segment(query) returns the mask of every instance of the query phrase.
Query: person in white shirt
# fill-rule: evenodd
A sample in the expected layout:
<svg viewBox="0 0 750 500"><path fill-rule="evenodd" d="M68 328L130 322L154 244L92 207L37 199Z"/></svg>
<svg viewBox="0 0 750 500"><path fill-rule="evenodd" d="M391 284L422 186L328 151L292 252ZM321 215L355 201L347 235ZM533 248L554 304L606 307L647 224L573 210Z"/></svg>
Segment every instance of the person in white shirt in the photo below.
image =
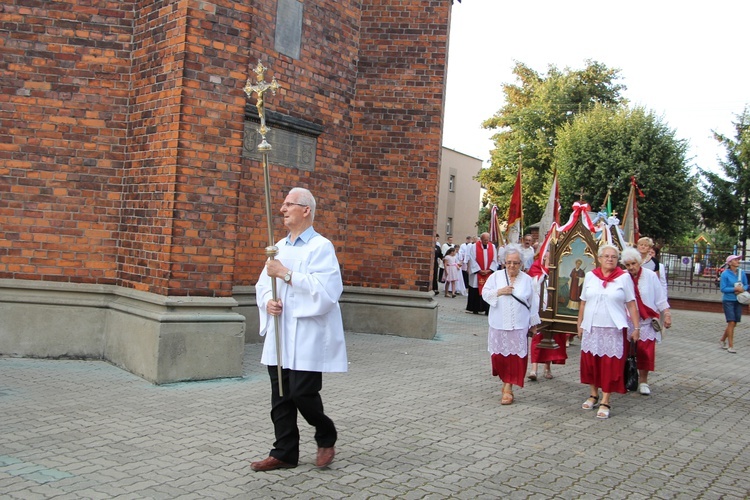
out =
<svg viewBox="0 0 750 500"><path fill-rule="evenodd" d="M448 249L455 247L452 236L447 236L447 242L441 246L441 252L444 259ZM445 263L441 259L440 266L441 266L439 280L440 278L440 282L445 282Z"/></svg>
<svg viewBox="0 0 750 500"><path fill-rule="evenodd" d="M602 389L602 398L596 416L603 419L609 418L611 405L610 398L612 392L625 393L624 372L626 357L625 347L627 343L628 314L632 318L633 326L632 338L637 341L640 335L640 323L632 278L618 266L619 250L615 245L606 244L599 247L598 256L600 267L586 273L583 285L577 323L579 336L581 340L580 371L581 383L589 385L590 395L581 406L585 410L593 409L599 399L599 389Z"/></svg>
<svg viewBox="0 0 750 500"><path fill-rule="evenodd" d="M469 290L466 311L475 314L482 312L486 314L489 310L489 305L482 299L482 290L485 283L492 273L497 270L497 251L494 246L490 241L490 234L485 232L480 236L480 240L470 246L468 254Z"/></svg>
<svg viewBox="0 0 750 500"><path fill-rule="evenodd" d="M523 270L528 271L533 264L534 259L535 251L533 244L533 238L531 234L525 234L522 241L522 246L521 251Z"/></svg>
<svg viewBox="0 0 750 500"><path fill-rule="evenodd" d="M648 373L655 370L655 344L661 342L661 323L656 323L657 329L654 328L654 320L659 321L663 315L663 328L670 328L672 321L668 302L658 278L654 272L641 267L641 255L635 248L625 248L622 253L621 262L626 268L633 281L640 320L640 335L636 345L636 357L639 376L638 392L642 395L650 395L651 391L648 382ZM632 318L629 322L629 331L633 333Z"/></svg>
<svg viewBox="0 0 750 500"><path fill-rule="evenodd" d="M271 413L276 439L267 459L251 463L251 468L256 471L266 471L297 466L299 458L299 431L297 425L298 411L315 430L315 438L318 448L315 465L319 467L326 467L334 460L337 432L333 421L325 414L320 394L323 372L347 372L348 366L343 325L339 302L344 287L333 243L316 232L313 227L316 204L315 197L305 188L294 188L289 192L281 208L285 225L289 230L288 236L277 243L278 257L267 261L256 286L256 297L260 318L260 335L266 335L260 363L267 365L272 387ZM272 317L278 317L280 330L283 396L279 392L275 322ZM277 299L273 300L272 279L277 280Z"/></svg>
<svg viewBox="0 0 750 500"><path fill-rule="evenodd" d="M664 291L664 295L668 296L666 271L663 265L656 256L656 252L654 248L654 241L648 237L641 237L638 241L636 247L641 256L642 260L641 267L653 271L657 274L661 285Z"/></svg>
<svg viewBox="0 0 750 500"><path fill-rule="evenodd" d="M503 383L501 405L511 405L514 400L513 385L523 387L528 361L528 334L530 330L536 334L536 325L540 324L539 311L539 295L534 292L533 278L521 271L521 259L520 250L514 246L506 247L506 269L495 272L488 279L483 288L482 297L490 306L489 317L488 350L491 354L492 374L499 377Z"/></svg>
<svg viewBox="0 0 750 500"><path fill-rule="evenodd" d="M465 243L460 244L457 260L461 263L461 273L463 278L464 288L468 288L468 277L469 279L468 270L468 249L472 242L472 237L467 235Z"/></svg>

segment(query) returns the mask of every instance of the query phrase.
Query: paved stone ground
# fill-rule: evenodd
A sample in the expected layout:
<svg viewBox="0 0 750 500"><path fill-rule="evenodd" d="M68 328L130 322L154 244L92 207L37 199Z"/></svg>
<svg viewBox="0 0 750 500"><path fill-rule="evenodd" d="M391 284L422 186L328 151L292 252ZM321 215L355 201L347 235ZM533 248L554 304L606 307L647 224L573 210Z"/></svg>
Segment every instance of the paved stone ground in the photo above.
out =
<svg viewBox="0 0 750 500"><path fill-rule="evenodd" d="M611 419L597 420L594 412L579 409L588 392L578 381L578 343L569 349L568 364L553 367L555 379L530 382L516 392L516 404L500 406L500 380L491 377L484 316L463 313L465 298L439 298L439 333L434 341L352 333L347 333L350 373L324 376L323 402L339 430L338 455L329 470L314 468L315 445L311 428L301 421L302 457L297 469L258 473L249 470L249 462L266 456L273 439L269 413L270 390L265 368L260 365L260 344L246 346L245 376L241 379L156 386L104 362L0 359L0 494L3 498L108 499L141 499L352 498L356 499L521 498L750 498L750 342L746 322L737 329L736 356L720 349L718 339L724 325L723 315L674 310L674 326L657 349L657 372L651 376L652 396L614 395Z"/></svg>

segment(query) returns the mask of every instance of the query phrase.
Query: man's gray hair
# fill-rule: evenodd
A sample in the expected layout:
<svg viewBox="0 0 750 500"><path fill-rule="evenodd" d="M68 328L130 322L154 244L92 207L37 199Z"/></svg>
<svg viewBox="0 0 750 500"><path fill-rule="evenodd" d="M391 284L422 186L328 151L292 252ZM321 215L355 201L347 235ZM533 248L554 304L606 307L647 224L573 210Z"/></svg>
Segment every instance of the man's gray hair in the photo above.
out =
<svg viewBox="0 0 750 500"><path fill-rule="evenodd" d="M313 222L314 220L316 208L316 201L313 195L308 189L300 187L295 187L290 190L289 194L295 194L298 203L308 206L310 209L310 221Z"/></svg>

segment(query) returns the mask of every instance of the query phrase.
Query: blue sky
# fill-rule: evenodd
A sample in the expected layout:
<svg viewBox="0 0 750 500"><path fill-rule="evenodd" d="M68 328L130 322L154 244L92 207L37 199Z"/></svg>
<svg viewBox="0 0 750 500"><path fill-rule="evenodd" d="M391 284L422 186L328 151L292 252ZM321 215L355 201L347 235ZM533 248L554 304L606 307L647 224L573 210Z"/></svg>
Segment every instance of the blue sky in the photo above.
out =
<svg viewBox="0 0 750 500"><path fill-rule="evenodd" d="M544 74L551 63L560 68L581 69L589 58L621 71L621 82L628 87L624 94L633 105L640 105L654 112L675 132L676 138L688 140L690 164L720 173L718 159L725 151L713 138L711 130L734 136L732 121L750 102L750 70L746 21L750 18L750 2L745 0L719 0L709 3L678 2L671 0L618 2L594 1L548 1L465 0L453 4L449 57L443 146L485 160L489 158L492 132L481 128L481 122L503 106L502 83L516 83L511 71L517 60Z"/></svg>

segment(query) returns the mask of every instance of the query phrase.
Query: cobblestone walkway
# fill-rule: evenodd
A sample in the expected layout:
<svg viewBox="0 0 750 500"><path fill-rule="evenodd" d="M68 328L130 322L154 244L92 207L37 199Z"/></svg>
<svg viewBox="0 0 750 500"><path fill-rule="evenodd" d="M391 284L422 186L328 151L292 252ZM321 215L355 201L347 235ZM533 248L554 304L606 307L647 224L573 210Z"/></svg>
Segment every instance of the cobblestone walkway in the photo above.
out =
<svg viewBox="0 0 750 500"><path fill-rule="evenodd" d="M259 473L249 470L249 462L266 456L273 440L269 413L270 391L265 368L259 364L261 345L246 345L244 378L240 379L156 386L104 362L18 359L0 359L0 497L30 499L162 499L349 498L360 499L629 498L750 498L750 342L746 323L738 326L734 356L719 348L718 340L724 325L723 315L674 310L674 325L657 348L657 372L650 376L652 396L613 395L611 419L597 420L594 412L579 409L588 392L578 381L578 345L571 346L567 365L553 367L555 379L526 383L511 406L500 406L500 380L491 378L484 316L463 313L465 298L440 298L439 333L430 341L347 332L350 373L324 376L323 400L340 433L336 459L329 469L314 468L315 448L312 429L301 419L302 461L296 469Z"/></svg>

